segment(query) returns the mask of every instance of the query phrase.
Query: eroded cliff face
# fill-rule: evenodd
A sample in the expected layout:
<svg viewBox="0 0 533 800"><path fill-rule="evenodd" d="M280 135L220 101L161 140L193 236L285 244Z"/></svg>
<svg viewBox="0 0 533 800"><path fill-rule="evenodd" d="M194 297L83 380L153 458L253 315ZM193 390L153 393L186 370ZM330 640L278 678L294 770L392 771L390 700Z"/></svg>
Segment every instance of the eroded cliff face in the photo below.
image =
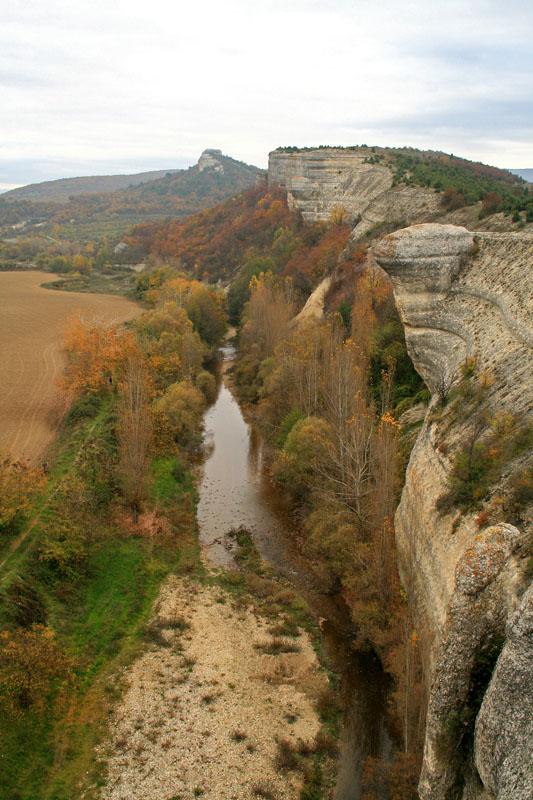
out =
<svg viewBox="0 0 533 800"><path fill-rule="evenodd" d="M531 551L533 524L527 511L518 525L510 525L501 513L497 524L480 528L474 512L457 508L437 509L437 502L446 492L455 457L472 435L472 415L461 416L457 400L452 411L438 398L447 396L460 379L460 365L470 357L486 384L480 406L486 419L507 413L522 421L533 420L533 349L531 271L533 260L532 234L474 234L461 227L426 224L404 229L385 237L375 250L377 260L391 277L410 355L434 396L411 455L396 520L396 533L403 578L417 612L423 636L425 664L431 685L428 708L424 760L419 790L422 800L445 800L456 797L525 800L533 797L533 724L533 592L527 589L526 563ZM517 462L506 465L499 490L505 495L505 480L514 470L531 462L531 453L521 454Z"/></svg>
<svg viewBox="0 0 533 800"><path fill-rule="evenodd" d="M533 509L530 504L511 525L505 514L505 498L513 475L532 465L533 454L526 451L507 464L491 492L494 525L483 524L475 510L453 506L438 510L438 501L446 494L456 458L469 441L473 442L479 418L533 421L533 292L532 288L533 232L475 233L457 224L434 224L435 218L477 226L477 211L469 208L445 215L434 191L394 184L389 167L368 162L368 150L323 149L269 154L269 180L286 187L290 201L309 222L329 219L333 209L344 208L353 225L352 242L383 225L403 229L384 237L374 250L378 263L390 274L412 361L432 392L432 401L410 457L395 527L402 577L417 615L427 679L430 684L423 766L419 789L422 800L531 800L533 794L533 595L526 565L533 552ZM485 389L474 415L467 403L461 414L461 396L448 406L446 400L461 381L461 366L470 358ZM321 313L329 275L301 313ZM481 223L495 230L510 225L504 218Z"/></svg>
<svg viewBox="0 0 533 800"><path fill-rule="evenodd" d="M363 148L346 149L336 148L321 148L315 150L288 152L273 151L269 155L268 180L272 183L277 183L287 189L289 203L298 208L306 221L311 223L321 220L328 221L333 210L343 208L354 227L354 238L358 237L376 225L387 220L396 220L400 223L407 224L431 217L439 208L438 196L434 192L417 187L393 186L393 172L385 165L368 163L369 151Z"/></svg>

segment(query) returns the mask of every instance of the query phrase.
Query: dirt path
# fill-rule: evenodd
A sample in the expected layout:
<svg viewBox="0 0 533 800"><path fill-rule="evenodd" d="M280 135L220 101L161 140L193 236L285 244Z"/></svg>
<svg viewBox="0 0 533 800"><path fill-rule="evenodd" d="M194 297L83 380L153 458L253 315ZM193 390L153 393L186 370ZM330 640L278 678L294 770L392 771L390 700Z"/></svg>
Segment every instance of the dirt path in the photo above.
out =
<svg viewBox="0 0 533 800"><path fill-rule="evenodd" d="M140 306L122 297L106 295L62 292L43 289L40 284L50 277L39 271L0 272L0 449L11 453L14 458L26 457L36 463L54 438L60 419L55 381L61 374L64 363L61 339L68 316L78 312L89 318L96 316L123 322L136 316L140 311Z"/></svg>
<svg viewBox="0 0 533 800"><path fill-rule="evenodd" d="M240 800L262 797L280 800L296 800L302 783L299 773L281 771L276 763L277 739L311 741L321 726L312 700L328 683L320 669L308 635L302 632L294 641L299 652L271 655L260 648L273 640L268 628L272 625L255 614L252 604L240 605L221 589L173 577L164 585L151 626L154 643L126 674L128 687L116 713L109 763L108 784L100 796L106 800L186 800L201 796L207 800Z"/></svg>

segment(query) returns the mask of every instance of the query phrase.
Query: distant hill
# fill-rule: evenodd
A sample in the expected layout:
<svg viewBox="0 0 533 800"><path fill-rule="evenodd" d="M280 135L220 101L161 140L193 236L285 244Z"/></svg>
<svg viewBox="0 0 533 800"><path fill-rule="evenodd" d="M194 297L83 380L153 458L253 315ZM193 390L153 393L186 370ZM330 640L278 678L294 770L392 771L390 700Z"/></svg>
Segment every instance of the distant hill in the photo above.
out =
<svg viewBox="0 0 533 800"><path fill-rule="evenodd" d="M128 175L111 175L80 177L60 179L31 184L5 192L2 196L9 200L52 201L63 203L68 201L70 197L82 194L112 192L165 177L169 173L175 174L184 170L171 169L145 172Z"/></svg>
<svg viewBox="0 0 533 800"><path fill-rule="evenodd" d="M509 169L510 172L517 175L521 177L525 180L529 182L533 182L533 168L525 168L523 169Z"/></svg>
<svg viewBox="0 0 533 800"><path fill-rule="evenodd" d="M119 235L140 222L160 220L166 218L181 218L215 205L253 186L266 175L265 171L223 155L221 151L210 149L203 152L197 164L186 170L171 170L161 173L161 177L132 185L132 178L143 176L103 176L110 181L117 177L129 181L129 187L113 191L71 194L70 199L60 202L55 199L19 197L22 188L0 195L0 226L23 226L25 235L35 226L60 225L62 237L84 240ZM88 181L99 181L103 178L84 178L46 183L68 184L69 180Z"/></svg>

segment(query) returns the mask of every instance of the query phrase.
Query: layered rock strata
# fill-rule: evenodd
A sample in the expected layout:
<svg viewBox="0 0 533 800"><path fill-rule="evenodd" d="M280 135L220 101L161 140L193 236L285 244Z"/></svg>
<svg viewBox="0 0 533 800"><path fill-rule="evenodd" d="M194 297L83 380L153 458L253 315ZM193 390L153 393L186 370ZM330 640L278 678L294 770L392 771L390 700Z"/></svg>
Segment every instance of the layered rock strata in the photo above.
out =
<svg viewBox="0 0 533 800"><path fill-rule="evenodd" d="M393 171L387 166L369 162L369 150L365 148L344 149L340 148L320 148L315 150L290 152L274 151L269 154L268 178L270 183L277 183L287 189L289 203L300 210L305 220L310 223L329 220L333 211L342 208L354 228L353 237L358 238L374 227L386 221L396 220L398 225L421 221L429 218L439 210L439 198L434 192L418 187L399 186L393 187Z"/></svg>
<svg viewBox="0 0 533 800"><path fill-rule="evenodd" d="M480 531L472 513L437 512L437 500L445 493L454 455L469 434L470 419L443 426L436 413L439 395L447 394L459 376L459 366L466 358L475 357L477 369L487 376L489 388L484 401L487 414L509 413L522 420L533 420L533 350L531 268L533 261L533 237L529 234L473 234L461 227L426 224L401 230L384 238L375 250L378 263L390 274L412 361L435 396L410 457L402 498L396 516L396 533L403 577L418 613L423 636L426 672L431 678L423 768L419 790L422 800L446 800L451 797L525 800L531 798L533 737L530 711L533 701L531 670L533 662L533 595L526 593L525 556L530 551L533 523L525 523L520 529L503 522ZM477 715L474 743L466 741L475 726L465 715L475 707ZM467 746L473 754L472 768L468 766ZM490 685L485 687L495 662Z"/></svg>

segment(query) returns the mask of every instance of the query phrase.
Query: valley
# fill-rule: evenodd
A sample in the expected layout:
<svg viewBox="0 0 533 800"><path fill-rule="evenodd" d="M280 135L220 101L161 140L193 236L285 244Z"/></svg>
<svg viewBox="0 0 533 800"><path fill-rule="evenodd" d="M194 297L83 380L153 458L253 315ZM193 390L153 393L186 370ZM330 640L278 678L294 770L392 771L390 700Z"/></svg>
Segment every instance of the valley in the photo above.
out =
<svg viewBox="0 0 533 800"><path fill-rule="evenodd" d="M526 762L531 742L531 621L533 433L530 269L533 253L530 189L508 173L441 153L360 146L351 148L281 148L270 154L269 179L188 218L141 222L124 236L86 241L63 238L45 246L23 238L6 246L66 273L65 292L42 289L43 272L1 271L4 396L1 401L4 447L38 465L51 452L50 475L22 474L30 490L24 498L18 465L5 461L3 479L12 494L0 517L3 541L25 543L1 569L0 689L7 703L1 720L6 758L0 762L1 779L24 800L34 800L42 772L41 800L159 798L300 798L304 800L528 800L533 776ZM205 151L198 167L215 181L224 165L216 151ZM37 653L30 681L24 678L24 652ZM67 316L79 309L86 321L69 327L60 342ZM129 298L90 293L113 284ZM137 258L138 273L111 261ZM227 321L236 326L233 343L228 342ZM61 397L52 388L62 374ZM86 322L98 308L100 321Z"/></svg>

